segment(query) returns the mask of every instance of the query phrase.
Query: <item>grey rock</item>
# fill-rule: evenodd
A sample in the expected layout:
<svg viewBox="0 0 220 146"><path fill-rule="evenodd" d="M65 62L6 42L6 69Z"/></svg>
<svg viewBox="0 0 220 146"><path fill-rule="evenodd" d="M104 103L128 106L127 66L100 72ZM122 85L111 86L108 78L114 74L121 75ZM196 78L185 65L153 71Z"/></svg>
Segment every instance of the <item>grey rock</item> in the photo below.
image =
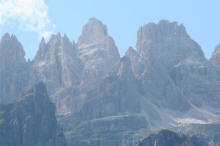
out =
<svg viewBox="0 0 220 146"><path fill-rule="evenodd" d="M141 131L144 129L148 131L154 129L158 130L177 126L186 119L190 122L198 122L207 123L215 121L219 121L220 84L219 47L217 47L210 61L205 58L200 46L189 37L183 25L165 20L160 21L158 24L152 23L145 25L138 30L137 50L131 47L127 51L124 57L120 58L117 48L114 41L108 34L106 25L93 17L84 27L81 35L77 43L68 39L67 36L53 35L47 43L43 38L39 46L39 49L33 61L26 62L24 58L24 52L20 44L14 36L5 35L2 40L0 46L0 103L7 102L12 100L38 81L44 81L48 89L49 94L52 102L56 104L58 121L64 128L64 133L68 141L69 145L82 145L137 146L139 141L143 139L144 135ZM179 124L178 120L182 120Z"/></svg>
<svg viewBox="0 0 220 146"><path fill-rule="evenodd" d="M161 130L158 134L154 134L150 135L150 136L142 141L139 145L140 146L173 146L208 146L208 144L207 142L196 137L197 136L188 137L184 135L180 135L171 131L167 130Z"/></svg>
<svg viewBox="0 0 220 146"><path fill-rule="evenodd" d="M76 99L71 95L71 91L79 85L81 80L81 74L83 67L81 60L78 58L78 54L74 44L70 42L66 35L62 37L59 32L57 35L53 35L50 39L48 43L45 43L45 41L43 38L39 46L39 49L34 59L33 64L33 70L35 71L35 75L37 79L45 82L49 91L49 93L54 103L56 103L58 113L62 113L69 112L73 108L77 108L73 105ZM66 104L71 100L72 105Z"/></svg>
<svg viewBox="0 0 220 146"><path fill-rule="evenodd" d="M110 72L116 67L114 65L120 60L120 56L117 48L113 39L109 36L108 37L107 29L106 25L102 24L102 22L101 22L95 18L91 18L87 24L83 27L83 30L81 35L77 43L77 47L79 54L80 58L84 64L83 79L82 86L83 86L90 89L91 87L102 79Z"/></svg>
<svg viewBox="0 0 220 146"><path fill-rule="evenodd" d="M65 138L62 132L62 129L58 126L55 115L55 105L50 102L46 89L45 85L43 83L39 83L26 93L22 96L18 98L14 101L8 104L4 105L0 105L0 145L9 146L50 146L65 146L66 144Z"/></svg>
<svg viewBox="0 0 220 146"><path fill-rule="evenodd" d="M214 51L210 60L211 63L216 66L219 66L220 58L220 45L217 45Z"/></svg>
<svg viewBox="0 0 220 146"><path fill-rule="evenodd" d="M30 67L29 63L27 63L24 57L25 53L22 46L15 36L13 35L10 36L7 32L2 38L0 44L0 104L2 103L6 103L12 100L18 96L26 90L27 90L29 83L29 79L28 81Z"/></svg>

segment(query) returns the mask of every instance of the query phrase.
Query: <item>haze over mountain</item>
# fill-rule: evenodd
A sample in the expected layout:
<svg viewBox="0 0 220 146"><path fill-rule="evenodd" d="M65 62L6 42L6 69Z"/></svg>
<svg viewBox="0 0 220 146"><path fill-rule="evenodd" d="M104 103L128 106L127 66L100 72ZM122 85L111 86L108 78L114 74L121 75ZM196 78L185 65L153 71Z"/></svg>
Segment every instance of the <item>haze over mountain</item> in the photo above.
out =
<svg viewBox="0 0 220 146"><path fill-rule="evenodd" d="M208 124L219 123L220 117L220 76L219 78L220 68L219 64L220 58L220 48L217 46L210 61L206 59L200 46L194 41L188 35L184 26L175 22L171 22L167 20L161 20L158 24L152 23L144 25L138 30L137 37L137 49L130 47L124 56L120 57L117 47L112 37L108 35L107 26L95 18L91 18L83 28L82 33L77 43L68 39L67 35L61 36L60 33L51 36L47 43L43 37L40 43L37 53L32 61L26 61L24 58L25 54L22 46L14 35L5 34L2 38L0 45L0 104L9 112L14 108L19 111L20 106L26 109L25 106L31 106L35 100L27 103L23 107L23 100L16 104L9 104L31 87L41 81L45 84L51 101L56 105L56 116L58 123L63 128L66 141L69 146L75 145L84 146L90 145L101 146L137 146L141 140L145 139L149 131L159 131L163 129L171 128L193 124L201 124L202 126ZM192 139L186 131L185 136L180 136L178 130L170 134L183 140L178 145L192 143L199 146L200 140L205 144L212 142L220 136L204 138L197 134L197 139ZM44 100L36 106L40 109L49 110L50 101L46 95L46 89L42 87L42 91L38 91L40 100ZM44 117L44 113L48 117L52 117L48 124L56 129L58 126L54 115L55 109L51 106L51 112L47 113L41 112L36 115ZM155 142L155 137L142 141L148 143ZM11 119L21 114L18 113L12 113ZM32 138L38 136L33 133L28 134ZM48 142L51 137L47 135L48 139L42 142ZM61 141L65 144L65 138L62 136ZM219 133L214 128L212 134ZM32 125L39 124L34 118L32 122L37 122ZM53 139L54 144L61 143ZM10 135L3 134L3 139ZM164 137L162 135L162 145L164 141ZM51 133L56 135L56 130ZM11 127L13 131L17 127ZM16 138L12 142L17 143ZM20 126L23 131L25 127Z"/></svg>

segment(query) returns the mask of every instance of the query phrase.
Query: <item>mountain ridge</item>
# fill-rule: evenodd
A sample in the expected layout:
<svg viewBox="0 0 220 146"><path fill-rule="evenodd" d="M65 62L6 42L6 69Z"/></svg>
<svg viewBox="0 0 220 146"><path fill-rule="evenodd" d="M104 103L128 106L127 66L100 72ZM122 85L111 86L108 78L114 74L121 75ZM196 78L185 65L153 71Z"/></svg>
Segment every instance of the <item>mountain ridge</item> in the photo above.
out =
<svg viewBox="0 0 220 146"><path fill-rule="evenodd" d="M158 24L152 23L142 26L139 30L137 36L137 49L129 47L124 56L120 57L118 49L112 37L108 35L107 26L97 19L91 18L83 28L79 41L75 43L59 33L52 35L49 41L41 40L38 50L34 59L30 62L23 60L24 56L24 52L20 51L19 58L24 61L18 61L19 67L11 67L12 72L7 75L7 57L3 56L6 61L2 63L4 67L0 67L0 94L6 95L1 97L7 97L9 101L13 99L8 97L17 97L28 88L40 81L44 82L48 90L48 93L52 101L56 106L57 121L63 126L65 135L69 144L87 145L91 144L96 145L123 145L130 146L137 145L141 138L137 135L142 129L157 130L177 126L180 124L189 124L193 122L202 123L210 123L220 121L219 115L220 91L220 79L218 75L220 71L218 63L215 63L218 57L218 46L213 54L213 59L206 59L200 46L194 41L188 35L184 26L177 23L164 20L160 21ZM14 49L9 45L5 46L0 43L0 53L3 45L4 49ZM6 33L5 38L11 40L15 38ZM111 129L109 135L102 135L106 130ZM8 76L15 81L3 80ZM111 141L109 141L113 135L118 135ZM16 40L17 48L22 48ZM13 89L17 87L21 87L17 92ZM96 139L103 139L102 144ZM0 99L0 103L7 102ZM88 137L88 133L94 136ZM11 61L16 62L16 58ZM91 130L87 131L86 127Z"/></svg>

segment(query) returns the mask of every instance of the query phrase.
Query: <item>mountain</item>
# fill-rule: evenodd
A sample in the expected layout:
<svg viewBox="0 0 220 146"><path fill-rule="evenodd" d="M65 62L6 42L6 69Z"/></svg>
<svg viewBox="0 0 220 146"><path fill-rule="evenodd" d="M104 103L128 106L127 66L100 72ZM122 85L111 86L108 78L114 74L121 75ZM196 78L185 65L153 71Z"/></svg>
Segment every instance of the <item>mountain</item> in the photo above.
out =
<svg viewBox="0 0 220 146"><path fill-rule="evenodd" d="M173 146L208 146L208 143L194 136L192 137L188 137L184 135L180 135L171 131L167 130L161 130L158 134L154 134L150 135L150 136L142 141L139 145L140 146Z"/></svg>
<svg viewBox="0 0 220 146"><path fill-rule="evenodd" d="M2 38L0 44L0 104L2 103L6 103L18 96L28 88L29 80L28 81L29 71L29 63L25 61L24 55L25 57L25 53L21 44L14 35L10 36L7 32Z"/></svg>
<svg viewBox="0 0 220 146"><path fill-rule="evenodd" d="M58 126L55 115L55 106L51 103L47 94L46 87L42 82L36 85L22 96L18 98L14 101L8 104L0 105L0 145L9 146L50 146L64 146L66 145L64 136L61 128Z"/></svg>
<svg viewBox="0 0 220 146"><path fill-rule="evenodd" d="M130 142L127 142L128 138L129 137L133 138L133 134L140 129L144 129L150 127L144 116L140 114L141 110L141 95L137 91L138 84L132 72L129 58L123 57L120 61L120 66L117 72L111 74L103 80L99 86L94 90L90 91L87 95L88 100L84 104L80 112L76 113L72 115L62 116L58 119L66 132L66 136L69 141L69 145L104 145L108 146L117 145L122 145Z"/></svg>
<svg viewBox="0 0 220 146"><path fill-rule="evenodd" d="M176 86L171 73L172 69L178 64L187 60L191 60L199 62L206 62L206 60L200 47L200 46L189 37L183 25L179 25L175 22L170 22L166 20L161 20L158 24L152 23L145 25L139 29L137 36L137 52L129 50L126 54L132 60L132 64L134 72L139 80L141 80L143 88L143 92L147 92L145 94L146 97L150 98L152 97L151 101L160 106L177 110L181 111L188 110L190 105L186 99L185 100L183 96L180 89Z"/></svg>
<svg viewBox="0 0 220 146"><path fill-rule="evenodd" d="M127 51L124 57L121 58L119 63L115 64L116 68L107 76L93 89L86 94L86 100L79 112L58 118L66 131L66 136L71 144L86 145L127 145L125 146L136 145L143 138L139 133L144 129L157 129L173 127L175 125L193 123L193 122L202 123L206 123L219 120L219 115L216 111L218 108L219 99L218 94L219 90L218 81L216 81L216 69L205 57L199 45L189 37L183 25L163 20L156 24L152 23L141 27L138 33L137 51L130 47ZM128 125L126 129L121 130L120 120L124 125ZM117 125L113 124L117 121ZM134 120L137 122L132 122Z"/></svg>
<svg viewBox="0 0 220 146"><path fill-rule="evenodd" d="M100 21L95 18L91 18L88 22L83 28L82 32L77 43L77 49L79 53L80 58L84 64L84 69L82 75L82 87L85 88L91 89L102 79L110 72L115 69L115 64L119 62L120 58L120 56L117 48L113 39L113 38L108 35L107 27Z"/></svg>
<svg viewBox="0 0 220 146"><path fill-rule="evenodd" d="M108 35L106 26L96 19L92 18L84 27L81 35L77 43L77 44L70 42L67 36L65 35L62 37L60 33L51 37L47 44L43 38L40 44L36 55L33 61L33 69L36 74L38 80L42 80L46 83L49 90L49 93L52 99L56 104L57 112L61 114L78 111L82 106L85 100L85 93L92 89L94 89L105 76L115 68L115 64L120 61L120 57L118 51L113 39Z"/></svg>
<svg viewBox="0 0 220 146"><path fill-rule="evenodd" d="M157 23L151 23L144 25L138 30L136 48L129 47L124 56L120 57L117 47L113 39L108 33L107 26L95 18L91 18L83 28L82 32L77 42L72 41L65 35L58 33L50 37L49 41L41 40L37 53L32 61L27 61L23 58L25 54L21 45L15 36L7 34L2 38L0 45L0 103L9 103L39 81L44 82L47 88L50 99L56 106L56 117L59 124L63 127L65 136L67 140L67 145L80 145L85 146L89 145L124 146L137 146L139 142L146 138L146 133L182 126L186 127L191 124L199 124L204 125L208 124L219 123L220 117L220 87L219 46L217 46L212 56L209 60L204 57L204 53L199 45L191 39L183 25L176 22L171 22L167 20L162 20ZM185 136L176 131L170 134L182 139L193 140L189 132L183 133ZM38 106L44 109L45 104ZM201 138L199 134L195 133L196 137ZM163 138L162 139L166 138L166 132ZM57 125L52 124L54 128Z"/></svg>
<svg viewBox="0 0 220 146"><path fill-rule="evenodd" d="M69 112L72 108L77 109L77 107L73 105L77 101L79 105L79 98L75 98L71 95L74 91L73 89L77 88L77 90L81 80L81 75L83 67L74 43L70 41L66 35L62 37L60 33L56 35L52 35L50 40L46 43L43 37L36 55L33 61L32 69L35 73L35 77L39 80L45 82L47 86L48 90L53 102L56 104L57 110L60 114L61 113Z"/></svg>

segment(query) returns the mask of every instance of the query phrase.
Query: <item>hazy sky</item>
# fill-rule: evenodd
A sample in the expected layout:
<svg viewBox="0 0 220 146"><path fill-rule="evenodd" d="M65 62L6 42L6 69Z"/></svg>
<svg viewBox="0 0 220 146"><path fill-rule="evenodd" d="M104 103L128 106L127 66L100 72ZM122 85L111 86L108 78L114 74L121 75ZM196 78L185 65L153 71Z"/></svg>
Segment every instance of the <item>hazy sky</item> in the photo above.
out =
<svg viewBox="0 0 220 146"><path fill-rule="evenodd" d="M95 17L99 19L108 26L108 32L113 37L122 56L129 46L135 47L136 43L136 34L139 27L150 22L157 22L162 19L166 19L184 24L191 38L200 44L208 58L210 57L216 45L220 43L220 0L142 0L0 0L0 37L6 32L9 32L16 35L23 45L26 52L26 58L33 58L36 52L41 36L48 36L53 33L61 32L61 34L67 34L70 39L77 41L83 26L91 17Z"/></svg>

